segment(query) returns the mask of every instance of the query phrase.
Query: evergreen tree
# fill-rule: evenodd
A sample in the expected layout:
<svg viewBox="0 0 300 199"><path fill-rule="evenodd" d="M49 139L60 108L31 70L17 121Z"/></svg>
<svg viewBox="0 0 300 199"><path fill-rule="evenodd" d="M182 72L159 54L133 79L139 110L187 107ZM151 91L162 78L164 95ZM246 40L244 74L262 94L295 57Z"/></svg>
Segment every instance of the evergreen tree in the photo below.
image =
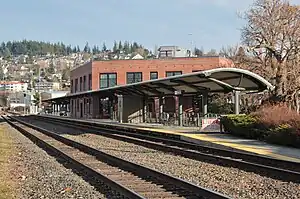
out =
<svg viewBox="0 0 300 199"><path fill-rule="evenodd" d="M99 48L95 45L94 44L92 51L92 52L94 55L98 53L99 53Z"/></svg>
<svg viewBox="0 0 300 199"><path fill-rule="evenodd" d="M102 48L102 52L108 51L107 50L107 48L105 43L104 41Z"/></svg>
<svg viewBox="0 0 300 199"><path fill-rule="evenodd" d="M118 48L117 42L115 41L114 40L113 51L114 53L117 52Z"/></svg>
<svg viewBox="0 0 300 199"><path fill-rule="evenodd" d="M65 55L63 56L67 55L67 49L65 45L66 44L60 43L59 50L59 54L61 55Z"/></svg>
<svg viewBox="0 0 300 199"><path fill-rule="evenodd" d="M119 40L118 49L119 51L123 50L122 42L120 41Z"/></svg>
<svg viewBox="0 0 300 199"><path fill-rule="evenodd" d="M72 53L77 53L82 52L77 44L77 46L65 45L64 43L60 42L55 43L35 41L29 40L23 40L21 41L14 41L2 42L0 45L0 57L7 59L9 59L14 56L18 56L27 55L31 57L36 56L44 56L48 54L53 55L63 56L64 55L68 55ZM139 49L144 49L142 45L141 45L136 42L131 43L127 41L123 42L119 40L118 44L115 40L112 51L116 53L123 50L126 54L134 52ZM101 52L98 46L93 46L93 50L89 46L87 42L83 50L84 52L89 53L92 51L93 54ZM108 50L105 43L103 43L101 51L104 52Z"/></svg>
<svg viewBox="0 0 300 199"><path fill-rule="evenodd" d="M72 48L71 45L68 45L66 49L67 56L68 54L69 56L72 52Z"/></svg>
<svg viewBox="0 0 300 199"><path fill-rule="evenodd" d="M3 57L6 59L10 59L12 55L10 51L6 46L3 52Z"/></svg>
<svg viewBox="0 0 300 199"><path fill-rule="evenodd" d="M2 49L6 48L6 46L5 42L2 42L1 45L0 49L1 48Z"/></svg>
<svg viewBox="0 0 300 199"><path fill-rule="evenodd" d="M75 46L74 48L73 46L72 53L77 53L77 47Z"/></svg>
<svg viewBox="0 0 300 199"><path fill-rule="evenodd" d="M131 53L130 52L130 46L128 41L125 41L123 46L123 50L125 54Z"/></svg>
<svg viewBox="0 0 300 199"><path fill-rule="evenodd" d="M133 45L131 42L130 47L130 51L128 52L133 53L134 52Z"/></svg>
<svg viewBox="0 0 300 199"><path fill-rule="evenodd" d="M77 45L77 53L81 52L79 45Z"/></svg>
<svg viewBox="0 0 300 199"><path fill-rule="evenodd" d="M132 54L133 52L137 52L136 51L139 47L140 46L136 43L138 42L134 42L132 45L131 50Z"/></svg>
<svg viewBox="0 0 300 199"><path fill-rule="evenodd" d="M12 52L12 42L10 41L9 40L6 44L7 49L11 52Z"/></svg>
<svg viewBox="0 0 300 199"><path fill-rule="evenodd" d="M83 51L86 53L91 53L91 50L88 43L88 41L85 46Z"/></svg>

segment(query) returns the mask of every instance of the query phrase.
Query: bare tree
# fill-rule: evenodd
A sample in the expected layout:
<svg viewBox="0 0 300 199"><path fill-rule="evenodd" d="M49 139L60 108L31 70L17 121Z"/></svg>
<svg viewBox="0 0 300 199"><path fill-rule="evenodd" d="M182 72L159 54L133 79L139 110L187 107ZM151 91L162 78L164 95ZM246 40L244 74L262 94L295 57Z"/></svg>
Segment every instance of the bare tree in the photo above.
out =
<svg viewBox="0 0 300 199"><path fill-rule="evenodd" d="M230 59L234 59L234 58L237 54L238 53L239 45L234 45L232 46L222 47L219 54L222 56L223 56Z"/></svg>
<svg viewBox="0 0 300 199"><path fill-rule="evenodd" d="M299 65L297 65L295 60L300 57L298 55L300 48L300 11L299 7L291 5L288 1L282 0L256 0L250 9L246 12L244 17L248 23L242 30L242 39L244 44L248 46L248 51L253 54L253 64L259 72L273 82L276 87L275 92L275 96L286 99L296 91L300 90L300 82L296 81L299 75ZM292 87L290 82L294 82Z"/></svg>
<svg viewBox="0 0 300 199"><path fill-rule="evenodd" d="M238 45L234 45L232 46L222 47L219 54L221 54L220 55L232 60L234 63L236 67L240 68L249 69L247 66L248 59L250 59L249 55L247 55L243 47Z"/></svg>
<svg viewBox="0 0 300 199"><path fill-rule="evenodd" d="M209 56L217 56L218 54L216 50L214 49L212 49L204 55Z"/></svg>

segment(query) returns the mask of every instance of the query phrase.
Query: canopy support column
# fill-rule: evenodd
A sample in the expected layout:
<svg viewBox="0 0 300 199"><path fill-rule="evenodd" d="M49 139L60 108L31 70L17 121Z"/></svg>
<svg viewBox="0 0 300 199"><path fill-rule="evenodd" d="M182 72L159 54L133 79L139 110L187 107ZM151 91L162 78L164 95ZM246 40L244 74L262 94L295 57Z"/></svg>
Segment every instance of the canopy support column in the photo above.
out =
<svg viewBox="0 0 300 199"><path fill-rule="evenodd" d="M240 91L234 91L234 96L235 110L235 114L237 114L237 116L240 112Z"/></svg>
<svg viewBox="0 0 300 199"><path fill-rule="evenodd" d="M123 123L123 95L119 95L118 98L118 118L120 123Z"/></svg>
<svg viewBox="0 0 300 199"><path fill-rule="evenodd" d="M163 97L160 97L159 100L159 119L160 123L163 123L163 106L164 108L163 101Z"/></svg>
<svg viewBox="0 0 300 199"><path fill-rule="evenodd" d="M206 119L208 112L208 93L203 93L202 96L202 109L203 115Z"/></svg>
<svg viewBox="0 0 300 199"><path fill-rule="evenodd" d="M147 97L143 97L143 111L142 109L143 113L143 122L146 123L147 123L147 104L148 100Z"/></svg>
<svg viewBox="0 0 300 199"><path fill-rule="evenodd" d="M182 105L183 96L178 96L178 120L179 118L178 122L179 126L183 126L183 103Z"/></svg>

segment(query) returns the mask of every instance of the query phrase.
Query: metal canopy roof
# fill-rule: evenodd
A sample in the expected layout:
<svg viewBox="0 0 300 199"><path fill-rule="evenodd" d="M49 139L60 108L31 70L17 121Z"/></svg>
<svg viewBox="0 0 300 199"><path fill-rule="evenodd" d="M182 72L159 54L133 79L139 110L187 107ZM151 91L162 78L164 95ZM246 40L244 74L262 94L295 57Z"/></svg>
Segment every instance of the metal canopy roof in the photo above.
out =
<svg viewBox="0 0 300 199"><path fill-rule="evenodd" d="M118 86L96 90L71 94L64 97L50 99L44 101L53 101L65 98L71 98L77 96L81 96L94 93L97 93L105 97L115 94L126 95L138 95L151 97L160 96L164 96L180 94L187 95L208 92L230 92L235 90L238 91L256 91L258 92L266 90L273 90L275 87L262 77L256 74L246 70L235 68L219 68L197 72L175 76L159 79Z"/></svg>

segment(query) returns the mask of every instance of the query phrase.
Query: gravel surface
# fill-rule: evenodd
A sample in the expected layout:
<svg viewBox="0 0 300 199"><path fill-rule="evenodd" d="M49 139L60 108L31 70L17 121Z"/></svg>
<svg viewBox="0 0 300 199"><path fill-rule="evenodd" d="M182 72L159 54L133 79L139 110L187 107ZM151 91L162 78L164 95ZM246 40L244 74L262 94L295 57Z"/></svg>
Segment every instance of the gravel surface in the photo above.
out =
<svg viewBox="0 0 300 199"><path fill-rule="evenodd" d="M300 198L300 184L281 181L261 176L257 174L240 170L236 168L230 168L221 166L198 161L157 151L136 145L92 134L75 129L72 129L54 124L38 121L36 120L31 122L42 127L50 130L54 130L58 133L64 134L64 136L111 154L130 161L150 167L169 174L176 176L194 183L230 196L234 198L252 198L256 199L261 198L276 198L280 199L289 198Z"/></svg>
<svg viewBox="0 0 300 199"><path fill-rule="evenodd" d="M25 199L30 198L35 198L44 199L49 198L62 199L78 198L86 199L107 198L92 186L86 182L80 177L72 172L71 170L67 169L56 161L56 159L50 156L45 152L20 133L11 127L7 127L16 147L17 155L12 158L15 165L13 176L18 180L18 186L19 198Z"/></svg>

